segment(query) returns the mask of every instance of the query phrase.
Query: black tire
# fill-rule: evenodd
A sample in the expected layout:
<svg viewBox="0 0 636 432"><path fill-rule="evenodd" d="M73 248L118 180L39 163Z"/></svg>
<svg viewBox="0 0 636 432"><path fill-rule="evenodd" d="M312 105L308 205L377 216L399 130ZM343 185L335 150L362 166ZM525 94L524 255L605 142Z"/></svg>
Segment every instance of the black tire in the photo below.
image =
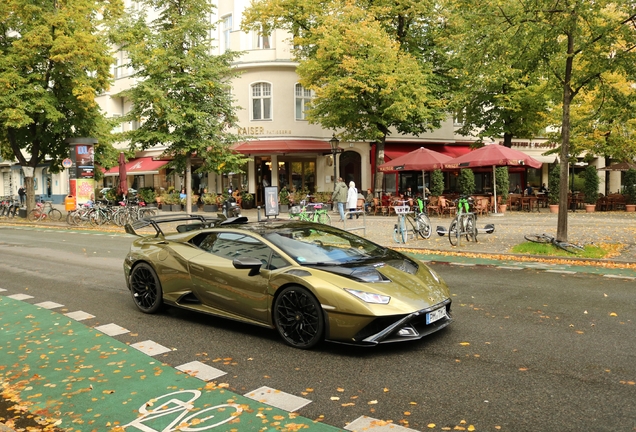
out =
<svg viewBox="0 0 636 432"><path fill-rule="evenodd" d="M424 239L429 239L432 233L432 226L429 218L425 214L421 213L417 216L416 221L417 231L420 236Z"/></svg>
<svg viewBox="0 0 636 432"><path fill-rule="evenodd" d="M453 246L457 246L458 242L459 242L458 227L458 222L457 218L451 222L448 233L449 237L450 244Z"/></svg>
<svg viewBox="0 0 636 432"><path fill-rule="evenodd" d="M570 253L576 253L580 252L584 250L584 248L580 246L566 242L557 242L559 241L555 242L555 243L557 247Z"/></svg>
<svg viewBox="0 0 636 432"><path fill-rule="evenodd" d="M477 233L476 220L474 216L467 216L466 227L466 240L469 241L473 241L477 242Z"/></svg>
<svg viewBox="0 0 636 432"><path fill-rule="evenodd" d="M525 235L524 238L528 241L534 242L537 243L551 243L551 238L543 234L528 234L530 235Z"/></svg>
<svg viewBox="0 0 636 432"><path fill-rule="evenodd" d="M313 294L306 289L298 286L291 286L283 289L276 298L273 309L273 318L276 328L283 339L287 344L293 347L303 349L310 349L322 341L324 337L324 318L320 304Z"/></svg>
<svg viewBox="0 0 636 432"><path fill-rule="evenodd" d="M148 264L144 263L140 263L133 268L130 275L130 289L133 300L138 309L144 313L151 314L158 312L161 308L163 304L161 284L153 268Z"/></svg>
<svg viewBox="0 0 636 432"><path fill-rule="evenodd" d="M318 217L318 223L324 224L327 225L331 225L331 217L326 213L320 213Z"/></svg>
<svg viewBox="0 0 636 432"><path fill-rule="evenodd" d="M27 215L27 220L31 222L36 221L34 220L39 220L41 213L38 209L32 209Z"/></svg>
<svg viewBox="0 0 636 432"><path fill-rule="evenodd" d="M55 209L51 209L48 214L49 219L53 221L58 221L62 220L62 214L60 210L53 208Z"/></svg>

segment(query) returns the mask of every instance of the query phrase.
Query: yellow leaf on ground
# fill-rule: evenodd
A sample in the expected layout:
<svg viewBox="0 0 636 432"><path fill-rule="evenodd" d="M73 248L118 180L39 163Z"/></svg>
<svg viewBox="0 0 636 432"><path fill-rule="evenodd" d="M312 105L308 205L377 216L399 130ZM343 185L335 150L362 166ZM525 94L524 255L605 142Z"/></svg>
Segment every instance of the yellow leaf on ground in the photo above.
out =
<svg viewBox="0 0 636 432"><path fill-rule="evenodd" d="M436 427L436 424L434 423L430 423L426 426L431 429L432 429Z"/></svg>
<svg viewBox="0 0 636 432"><path fill-rule="evenodd" d="M377 400L373 400L368 402L369 405L376 404L379 402Z"/></svg>
<svg viewBox="0 0 636 432"><path fill-rule="evenodd" d="M609 314L611 315L609 316L613 317L617 317L617 314L614 312L613 312Z"/></svg>
<svg viewBox="0 0 636 432"><path fill-rule="evenodd" d="M340 398L338 397L332 397L329 399L336 401L336 400L340 400Z"/></svg>
<svg viewBox="0 0 636 432"><path fill-rule="evenodd" d="M463 346L468 346L471 344L468 342L461 342L460 345Z"/></svg>

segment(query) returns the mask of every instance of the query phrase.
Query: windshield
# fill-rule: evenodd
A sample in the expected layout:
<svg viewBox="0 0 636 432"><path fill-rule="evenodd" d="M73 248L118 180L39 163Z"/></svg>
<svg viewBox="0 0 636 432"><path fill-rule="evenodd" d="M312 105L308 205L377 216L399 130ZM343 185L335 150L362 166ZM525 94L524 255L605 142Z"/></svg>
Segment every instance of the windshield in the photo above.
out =
<svg viewBox="0 0 636 432"><path fill-rule="evenodd" d="M376 259L385 255L386 249L357 236L322 225L317 224L310 227L306 226L290 228L286 227L274 232L265 234L264 237L283 250L300 264L309 265L334 265L366 261L370 259Z"/></svg>

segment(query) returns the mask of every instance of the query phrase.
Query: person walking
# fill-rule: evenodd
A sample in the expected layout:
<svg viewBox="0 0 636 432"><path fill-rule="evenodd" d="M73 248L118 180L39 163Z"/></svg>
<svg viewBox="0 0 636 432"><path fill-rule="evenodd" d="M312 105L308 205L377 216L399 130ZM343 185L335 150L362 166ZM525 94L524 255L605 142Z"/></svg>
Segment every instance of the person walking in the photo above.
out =
<svg viewBox="0 0 636 432"><path fill-rule="evenodd" d="M347 207L350 212L355 212L357 206L358 192L353 181L350 181L349 186L347 197ZM349 214L349 219L353 218L353 214ZM358 215L356 215L357 219Z"/></svg>
<svg viewBox="0 0 636 432"><path fill-rule="evenodd" d="M25 186L20 186L19 190L18 188L18 193L20 202L20 206L24 206L25 202L26 195L26 191L24 187Z"/></svg>
<svg viewBox="0 0 636 432"><path fill-rule="evenodd" d="M337 206L340 216L340 221L344 221L345 216L344 213L344 206L347 200L348 190L346 185L341 177L339 177L332 195L332 202L337 204Z"/></svg>

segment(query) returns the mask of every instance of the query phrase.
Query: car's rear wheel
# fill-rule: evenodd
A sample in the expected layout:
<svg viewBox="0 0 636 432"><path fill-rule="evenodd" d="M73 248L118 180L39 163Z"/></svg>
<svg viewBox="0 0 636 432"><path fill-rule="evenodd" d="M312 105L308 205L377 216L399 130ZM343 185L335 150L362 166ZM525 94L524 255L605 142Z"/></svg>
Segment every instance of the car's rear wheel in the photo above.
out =
<svg viewBox="0 0 636 432"><path fill-rule="evenodd" d="M321 342L324 336L324 319L320 305L318 301L311 292L304 288L296 286L291 286L283 289L276 299L274 305L274 323L279 333L287 344L294 347L302 349L309 349Z"/></svg>
<svg viewBox="0 0 636 432"><path fill-rule="evenodd" d="M130 277L130 285L132 298L139 310L149 314L156 313L161 307L163 303L162 298L162 290L160 282L153 268L149 265L145 263L140 263L132 269Z"/></svg>

